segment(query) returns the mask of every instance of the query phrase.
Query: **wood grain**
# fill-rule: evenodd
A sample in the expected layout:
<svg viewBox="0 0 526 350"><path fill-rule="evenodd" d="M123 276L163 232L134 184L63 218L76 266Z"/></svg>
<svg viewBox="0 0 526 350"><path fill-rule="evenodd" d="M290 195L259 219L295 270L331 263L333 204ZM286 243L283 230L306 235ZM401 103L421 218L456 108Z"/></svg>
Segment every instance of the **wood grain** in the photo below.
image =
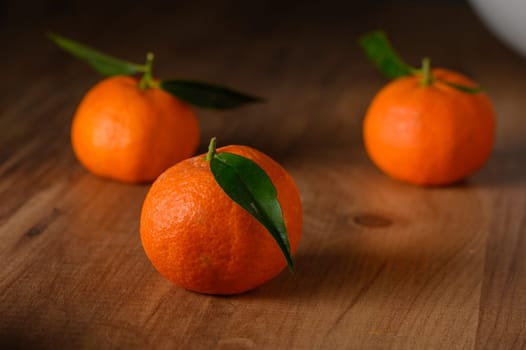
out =
<svg viewBox="0 0 526 350"><path fill-rule="evenodd" d="M124 10L118 3L44 2L29 9L14 1L1 5L0 40L11 50L0 58L4 70L0 104L0 347L43 349L71 348L262 349L520 349L526 347L526 126L525 118L526 61L497 42L465 5L406 2L371 4L302 2L192 2L174 5L155 0L148 7L130 2ZM69 147L69 124L77 102L98 77L87 67L58 51L42 35L49 29L95 45L115 55L141 61L147 49L156 52L156 73L165 77L188 77L225 84L269 98L269 103L222 113L198 111L203 130L201 151L211 136L217 136L220 144L249 144L270 154L289 170L300 187L304 209L304 236L296 256L297 274L281 273L275 280L249 293L231 297L202 296L174 287L155 271L143 253L138 233L140 206L149 186L125 185L97 178L81 169ZM369 101L384 81L358 50L355 40L362 32L379 27L386 29L405 58L415 63L428 54L437 64L462 70L487 87L498 114L498 133L494 153L486 166L472 178L452 187L424 189L396 182L379 173L367 159L361 141L360 123Z"/></svg>

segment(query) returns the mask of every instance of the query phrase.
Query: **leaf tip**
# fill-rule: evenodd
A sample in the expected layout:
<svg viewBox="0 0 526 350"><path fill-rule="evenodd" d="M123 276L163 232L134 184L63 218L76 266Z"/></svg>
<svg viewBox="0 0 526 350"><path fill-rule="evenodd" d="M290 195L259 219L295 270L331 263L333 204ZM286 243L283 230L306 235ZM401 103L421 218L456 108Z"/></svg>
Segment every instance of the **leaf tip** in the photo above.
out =
<svg viewBox="0 0 526 350"><path fill-rule="evenodd" d="M363 35L359 40L360 45L370 61L378 67L378 68L387 78L392 79L413 74L414 74L415 69L403 62L392 46L384 31L380 30L374 30Z"/></svg>
<svg viewBox="0 0 526 350"><path fill-rule="evenodd" d="M381 30L377 29L378 30L373 30L366 33L360 36L358 40L361 46L366 46L369 41L373 40L378 40L378 39L386 41L387 39L385 32Z"/></svg>
<svg viewBox="0 0 526 350"><path fill-rule="evenodd" d="M295 266L292 261L291 259L289 263L288 261L288 266L289 272L294 274L296 271Z"/></svg>
<svg viewBox="0 0 526 350"><path fill-rule="evenodd" d="M268 101L268 99L266 98L254 96L252 96L252 99L254 99L250 102L257 103L267 103Z"/></svg>
<svg viewBox="0 0 526 350"><path fill-rule="evenodd" d="M45 35L48 39L56 43L61 37L59 35L52 31L48 31Z"/></svg>

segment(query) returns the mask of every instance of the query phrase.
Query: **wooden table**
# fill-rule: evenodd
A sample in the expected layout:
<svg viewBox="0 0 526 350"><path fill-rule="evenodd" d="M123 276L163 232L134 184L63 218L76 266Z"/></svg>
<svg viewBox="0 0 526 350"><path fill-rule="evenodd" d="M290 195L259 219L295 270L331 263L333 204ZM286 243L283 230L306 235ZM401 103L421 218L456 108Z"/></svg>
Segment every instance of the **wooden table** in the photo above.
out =
<svg viewBox="0 0 526 350"><path fill-rule="evenodd" d="M0 113L0 348L57 349L61 348L302 349L411 349L518 349L526 347L526 61L498 43L464 4L391 3L353 5L334 2L293 4L276 2L193 2L181 6L155 2L140 6L98 2L50 2L32 7L13 1L3 5L0 28L2 79ZM225 84L269 98L269 102L223 113L198 111L202 127L202 152L211 135L217 136L220 144L249 144L270 154L289 170L299 185L304 207L304 236L296 256L297 274L284 273L257 290L233 297L218 297L195 294L175 287L156 272L143 253L138 232L140 207L149 186L124 185L95 177L80 167L69 146L69 125L74 109L87 89L100 79L91 69L59 51L43 38L46 30L54 30L131 60L142 61L147 49L156 52L156 72L163 77L188 77ZM361 33L374 28L385 28L404 57L415 65L426 54L437 64L466 72L488 89L498 114L498 138L490 161L479 173L457 186L427 189L396 182L379 173L364 154L360 128L365 108L385 81L360 52L355 40Z"/></svg>

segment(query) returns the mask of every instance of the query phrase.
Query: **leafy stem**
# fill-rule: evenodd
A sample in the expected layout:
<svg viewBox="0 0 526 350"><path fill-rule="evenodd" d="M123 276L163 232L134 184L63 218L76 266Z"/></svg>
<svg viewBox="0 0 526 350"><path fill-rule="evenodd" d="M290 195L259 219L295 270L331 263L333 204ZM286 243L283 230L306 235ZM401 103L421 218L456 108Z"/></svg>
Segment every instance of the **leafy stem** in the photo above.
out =
<svg viewBox="0 0 526 350"><path fill-rule="evenodd" d="M132 75L146 71L144 65L137 64L116 58L101 52L90 47L54 33L49 33L48 36L56 45L65 51L87 63L91 66L98 72L104 76L125 75Z"/></svg>
<svg viewBox="0 0 526 350"><path fill-rule="evenodd" d="M470 94L476 94L484 91L480 86L469 86L462 84L454 83L434 78L431 73L431 66L429 57L422 60L422 65L421 69L414 68L402 60L398 54L393 48L384 32L378 30L366 34L360 38L359 42L367 56L379 69L387 78L394 79L409 76L422 75L421 85L426 87L431 85L436 82L442 83L459 91Z"/></svg>
<svg viewBox="0 0 526 350"><path fill-rule="evenodd" d="M153 79L152 73L153 67L154 54L152 52L148 52L146 56L146 62L144 66L144 73L139 83L139 87L144 90L146 89L155 87L156 85Z"/></svg>
<svg viewBox="0 0 526 350"><path fill-rule="evenodd" d="M212 137L209 144L208 148L208 152L205 158L206 161L210 162L213 157L215 156L216 152L216 137Z"/></svg>
<svg viewBox="0 0 526 350"><path fill-rule="evenodd" d="M431 72L431 68L430 59L427 57L422 60L422 67L421 71L422 77L421 84L424 86L430 86L433 82L433 78Z"/></svg>
<svg viewBox="0 0 526 350"><path fill-rule="evenodd" d="M211 171L217 183L227 196L254 217L273 237L284 256L290 271L294 271L290 245L281 206L277 196L277 190L266 172L256 162L237 154L225 152L216 153L216 139L214 136L210 141L207 155L204 160L209 162Z"/></svg>
<svg viewBox="0 0 526 350"><path fill-rule="evenodd" d="M49 33L48 37L60 48L90 65L98 72L104 76L112 76L121 75L132 76L138 74L142 74L139 84L139 88L143 90L151 88L159 88L167 92L181 100L194 106L213 109L228 109L235 108L249 103L264 102L261 98L236 91L227 87L184 79L166 80L158 81L153 78L152 70L154 57L153 53L147 53L145 64L139 64L123 60L106 54L86 45L77 42L54 33Z"/></svg>

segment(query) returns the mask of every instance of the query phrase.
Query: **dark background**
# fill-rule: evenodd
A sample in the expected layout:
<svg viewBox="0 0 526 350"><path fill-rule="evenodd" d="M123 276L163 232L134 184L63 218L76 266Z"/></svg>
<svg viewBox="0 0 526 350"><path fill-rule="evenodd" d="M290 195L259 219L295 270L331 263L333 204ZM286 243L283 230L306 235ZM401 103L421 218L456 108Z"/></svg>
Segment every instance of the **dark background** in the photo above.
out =
<svg viewBox="0 0 526 350"><path fill-rule="evenodd" d="M360 123L369 101L385 80L366 59L356 43L357 38L366 31L379 28L385 30L402 56L413 65L418 65L422 57L430 55L433 64L459 70L486 86L500 76L513 76L509 68L523 59L498 42L482 24L464 1L204 1L45 1L29 2L9 1L1 3L0 38L5 49L0 59L4 72L0 108L5 111L12 99L21 98L28 89L38 90L38 85L51 76L54 85L44 87L61 91L60 100L66 108L62 116L52 116L33 110L32 116L38 124L44 118L67 138L69 121L76 105L86 90L101 78L88 66L68 56L50 43L44 35L50 31L87 43L113 55L142 63L147 50L156 53L155 72L161 78L185 77L222 84L268 98L268 103L235 111L219 113L204 111L199 112L203 127L202 149L210 136L216 135L225 142L248 143L275 154L299 146L300 138L324 140L328 143L360 142ZM272 146L260 138L271 133L275 134L276 141ZM246 115L253 115L266 123L248 123ZM348 137L336 136L342 127L349 129ZM33 96L35 107L42 103L37 96ZM488 87L491 94L505 93ZM517 87L507 84L512 95ZM336 107L326 114L324 106Z"/></svg>

